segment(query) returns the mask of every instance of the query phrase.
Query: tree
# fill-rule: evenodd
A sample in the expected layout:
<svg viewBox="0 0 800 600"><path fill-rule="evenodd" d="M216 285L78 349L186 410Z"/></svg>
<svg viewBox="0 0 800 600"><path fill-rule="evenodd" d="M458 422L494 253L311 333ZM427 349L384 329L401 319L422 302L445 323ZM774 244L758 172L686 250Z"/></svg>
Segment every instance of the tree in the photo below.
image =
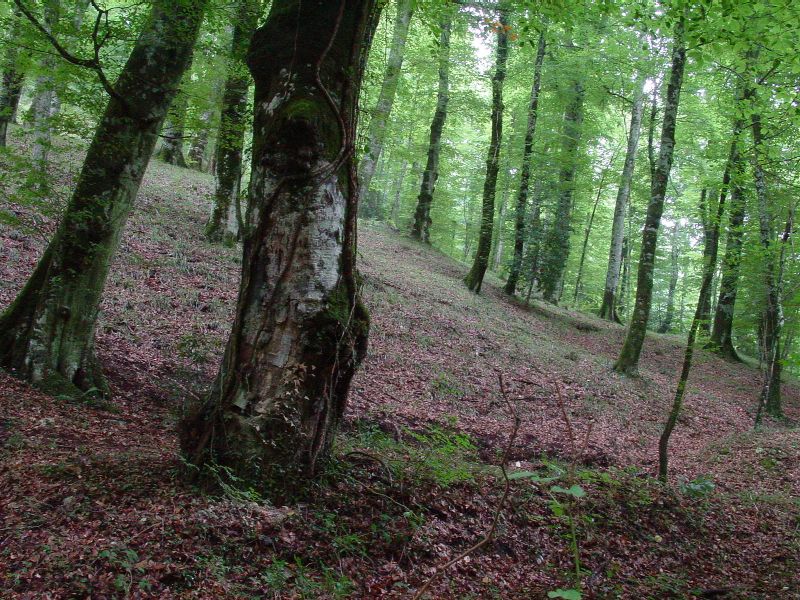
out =
<svg viewBox="0 0 800 600"><path fill-rule="evenodd" d="M0 319L0 365L31 382L67 393L74 393L75 389L109 392L94 354L94 329L109 268L154 146L158 130L189 61L205 7L205 0L186 0L176 5L172 0L155 0L149 17L117 81L110 89L111 97L90 145L74 190L59 226L26 285Z"/></svg>
<svg viewBox="0 0 800 600"><path fill-rule="evenodd" d="M499 169L503 122L503 85L506 75L506 67L508 56L508 33L509 29L506 11L501 9L499 21L495 26L497 37L495 72L492 81L492 125L491 136L486 163L486 173L484 181L483 197L478 246L472 267L465 279L465 283L472 292L479 293L488 264L492 238L497 177Z"/></svg>
<svg viewBox="0 0 800 600"><path fill-rule="evenodd" d="M3 58L2 71L2 91L0 95L0 147L6 147L8 127L14 121L22 90L25 73L20 70L20 61L19 50L14 41L18 39L22 32L22 19L19 8L15 6L12 16L12 24L10 30L9 41Z"/></svg>
<svg viewBox="0 0 800 600"><path fill-rule="evenodd" d="M606 275L603 298L600 313L601 318L620 323L620 319L617 310L617 292L621 270L623 254L623 242L625 226L625 216L629 200L640 134L645 96L644 86L646 79L640 74L636 89L636 94L632 106L626 154L615 204L612 225L608 265Z"/></svg>
<svg viewBox="0 0 800 600"><path fill-rule="evenodd" d="M684 43L684 19L680 16L675 25L671 68L664 109L660 147L652 178L650 196L642 236L641 252L637 276L637 287L635 304L627 334L618 359L614 367L618 372L631 374L636 372L646 332L651 306L656 246L668 180L672 165L675 143L675 133L681 89L686 60L686 49Z"/></svg>
<svg viewBox="0 0 800 600"><path fill-rule="evenodd" d="M173 101L161 132L161 145L156 154L157 158L167 163L183 168L187 167L183 146L184 140L186 114L188 109L188 98L183 91L179 91Z"/></svg>
<svg viewBox="0 0 800 600"><path fill-rule="evenodd" d="M516 291L522 265L525 240L525 224L530 181L533 144L538 116L538 105L541 86L541 77L546 48L545 28L543 27L539 35L536 58L534 64L534 72L529 105L526 130L520 175L520 184L515 211L515 221L514 252L508 279L504 288L506 294L513 296Z"/></svg>
<svg viewBox="0 0 800 600"><path fill-rule="evenodd" d="M411 233L411 237L426 243L430 242L430 231L431 221L430 212L435 188L439 173L439 163L441 148L441 136L447 116L447 110L449 99L450 40L452 20L452 11L446 11L440 25L441 29L439 44L438 86L436 108L431 122L426 164L418 197Z"/></svg>
<svg viewBox="0 0 800 600"><path fill-rule="evenodd" d="M208 239L214 241L223 241L228 244L234 243L238 237L242 218L239 199L242 174L242 159L248 108L248 91L251 79L245 61L250 42L257 25L260 12L260 0L242 0L239 4L232 36L228 74L225 82L216 151L216 183L213 209L206 226L205 232Z"/></svg>
<svg viewBox="0 0 800 600"><path fill-rule="evenodd" d="M416 0L398 0L396 10L396 16L387 64L377 103L371 114L371 118L367 134L367 148L359 166L359 179L366 198L377 165L383 150L385 134L399 81L405 52L406 40ZM380 212L376 207L368 207L370 215L375 216Z"/></svg>
<svg viewBox="0 0 800 600"><path fill-rule="evenodd" d="M675 310L675 294L677 287L680 272L679 267L679 260L681 241L679 238L680 226L680 221L676 219L671 234L670 265L670 276L668 290L667 304L663 319L658 329L658 333L669 333L672 329ZM701 306L700 313L701 325L704 310Z"/></svg>
<svg viewBox="0 0 800 600"><path fill-rule="evenodd" d="M275 491L290 490L314 473L327 456L345 409L350 380L366 349L369 316L360 301L355 266L355 234L358 190L353 155L359 88L378 12L374 0L274 0L269 17L253 38L247 60L255 82L254 144L247 227L244 238L242 278L234 323L217 379L205 402L183 423L182 447L191 465L223 465L237 476L255 480ZM294 45L295 35L305 42Z"/></svg>
<svg viewBox="0 0 800 600"><path fill-rule="evenodd" d="M545 300L556 304L570 248L570 223L577 166L577 151L580 141L584 99L584 84L578 79L574 79L571 84L569 100L564 112L558 188L558 199L552 223L545 237L544 246L545 252L542 258L540 285Z"/></svg>

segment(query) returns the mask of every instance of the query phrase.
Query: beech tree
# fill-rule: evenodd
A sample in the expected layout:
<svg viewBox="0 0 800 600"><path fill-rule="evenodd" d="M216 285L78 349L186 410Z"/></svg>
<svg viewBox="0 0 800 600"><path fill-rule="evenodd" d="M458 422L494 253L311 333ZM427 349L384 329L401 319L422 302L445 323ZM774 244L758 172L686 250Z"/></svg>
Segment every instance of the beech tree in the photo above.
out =
<svg viewBox="0 0 800 600"><path fill-rule="evenodd" d="M78 389L108 393L108 388L95 357L94 332L100 303L111 262L118 247L123 226L133 204L156 140L156 136L184 71L188 66L205 7L205 0L154 0L151 13L118 80L112 85L106 81L97 58L83 59L70 55L53 36L52 41L61 55L76 64L96 70L103 78L111 97L90 145L74 190L57 230L24 288L0 318L0 364L18 376L45 387L71 393ZM21 10L34 21L34 16L18 1ZM37 22L37 28L46 33L47 29Z"/></svg>
<svg viewBox="0 0 800 600"><path fill-rule="evenodd" d="M465 278L465 282L469 290L479 293L488 264L492 240L494 216L494 206L502 143L503 117L503 86L506 75L506 67L508 56L508 33L509 29L507 12L503 8L498 22L495 26L497 39L495 71L492 80L492 105L491 136L486 163L486 175L484 180L482 210L480 224L478 245L472 267Z"/></svg>
<svg viewBox="0 0 800 600"><path fill-rule="evenodd" d="M234 323L217 379L205 402L183 423L182 447L191 465L219 464L229 468L237 476L259 481L277 492L290 490L315 472L328 455L346 406L350 380L367 347L368 315L360 300L355 265L355 236L358 189L353 155L359 90L366 57L379 12L373 0L274 0L266 23L254 34L247 61L255 82L255 100L253 164L243 254L242 278Z"/></svg>
<svg viewBox="0 0 800 600"><path fill-rule="evenodd" d="M617 371L630 374L636 372L646 333L651 306L656 246L669 176L673 161L675 141L675 133L680 96L686 60L686 50L684 40L685 19L681 16L677 20L675 25L671 68L665 103L660 146L657 160L654 164L650 197L642 237L641 251L637 277L637 287L635 304L628 331L617 361L614 367Z"/></svg>

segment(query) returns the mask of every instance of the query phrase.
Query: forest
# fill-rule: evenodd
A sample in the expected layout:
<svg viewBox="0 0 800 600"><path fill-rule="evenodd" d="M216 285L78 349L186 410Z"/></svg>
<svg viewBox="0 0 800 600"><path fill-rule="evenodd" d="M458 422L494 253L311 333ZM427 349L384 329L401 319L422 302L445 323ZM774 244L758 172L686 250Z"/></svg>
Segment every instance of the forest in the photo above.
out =
<svg viewBox="0 0 800 600"><path fill-rule="evenodd" d="M546 599L800 599L800 256L794 229L800 201L800 3L790 0L1 0L0 10L0 598Z"/></svg>

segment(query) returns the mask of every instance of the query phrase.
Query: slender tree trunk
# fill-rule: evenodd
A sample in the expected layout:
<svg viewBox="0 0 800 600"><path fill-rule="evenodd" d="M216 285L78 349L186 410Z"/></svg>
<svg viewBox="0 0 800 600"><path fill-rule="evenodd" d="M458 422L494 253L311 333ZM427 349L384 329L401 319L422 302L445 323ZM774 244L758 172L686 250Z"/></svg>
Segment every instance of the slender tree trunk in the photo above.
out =
<svg viewBox="0 0 800 600"><path fill-rule="evenodd" d="M573 303L577 303L581 287L583 273L588 245L597 208L603 192L605 191L605 184L608 172L612 166L616 157L616 151L612 156L607 167L603 170L599 184L597 194L590 213L587 217L587 222L584 231L584 235L576 280L574 290Z"/></svg>
<svg viewBox="0 0 800 600"><path fill-rule="evenodd" d="M541 213L545 182L544 178L538 178L536 183L530 211L531 215L525 250L525 262L528 268L528 279L527 277L528 288L526 294L526 304L529 304L534 284L538 278L539 268L539 261L541 245L541 237L542 226Z"/></svg>
<svg viewBox="0 0 800 600"><path fill-rule="evenodd" d="M552 224L545 239L545 253L542 260L540 283L544 300L555 304L560 284L563 278L570 249L570 226L577 167L577 152L580 140L583 115L584 88L582 83L577 80L572 83L572 93L564 114L561 159L558 190L559 195Z"/></svg>
<svg viewBox="0 0 800 600"><path fill-rule="evenodd" d="M504 246L503 231L506 220L508 196L509 196L508 174L506 173L503 184L503 190L498 215L498 225L495 231L493 248L491 253L492 259L492 269L499 272L502 262L502 258L504 250Z"/></svg>
<svg viewBox="0 0 800 600"><path fill-rule="evenodd" d="M202 124L191 145L188 155L189 161L192 167L202 172L207 169L207 163L206 156L210 135L210 123L214 115L215 109L208 108L201 113L200 120Z"/></svg>
<svg viewBox="0 0 800 600"><path fill-rule="evenodd" d="M386 69L376 105L372 112L367 135L367 147L359 166L359 179L364 198L369 188L383 149L386 131L400 77L405 51L406 42L415 4L415 0L397 0L397 10ZM379 213L375 212L371 216Z"/></svg>
<svg viewBox="0 0 800 600"><path fill-rule="evenodd" d="M436 106L433 118L431 123L426 165L423 175L411 232L411 237L426 243L430 243L430 230L431 222L430 211L438 175L442 131L446 120L449 96L450 41L452 18L452 14L449 9L441 23L441 31L439 43L438 89Z"/></svg>
<svg viewBox="0 0 800 600"><path fill-rule="evenodd" d="M217 139L215 164L216 184L213 209L206 226L205 232L208 240L233 244L240 237L240 190L242 175L242 162L248 107L248 91L251 79L245 61L248 49L260 15L260 2L256 0L243 0L239 5L232 37L228 72L224 87L220 121Z"/></svg>
<svg viewBox="0 0 800 600"><path fill-rule="evenodd" d="M703 274L697 307L690 328L681 372L670 412L659 440L659 465L658 478L666 484L668 476L668 446L671 435L676 425L681 412L686 386L691 368L695 344L702 317L703 307L709 297L717 260L720 225L724 210L725 202L725 196L721 195L711 227L707 230L708 242L706 246L708 252L704 254ZM669 97L665 111L665 121L669 112L670 104Z"/></svg>
<svg viewBox="0 0 800 600"><path fill-rule="evenodd" d="M703 231L703 243L704 247L703 251L704 263L710 250L709 233L713 225L710 209L707 204L707 200L708 192L706 188L702 188L699 204L699 209ZM710 330L710 321L711 299L713 292L713 283L712 288L705 299L705 303L701 308L699 331L700 335L708 335ZM727 187L730 181L730 173L729 169L730 165L726 163L725 171L723 175L723 186L720 192L721 195L726 194Z"/></svg>
<svg viewBox="0 0 800 600"><path fill-rule="evenodd" d="M680 247L679 232L680 228L678 219L676 220L671 235L671 245L670 260L671 270L668 291L667 303L664 318L658 330L659 333L667 333L672 331L675 305L675 294L677 287L679 276L679 245ZM699 307L701 319L702 318L703 306ZM706 294L706 302L709 295L710 294Z"/></svg>
<svg viewBox="0 0 800 600"><path fill-rule="evenodd" d="M637 287L635 304L626 338L615 366L615 370L625 373L635 373L638 367L638 363L645 337L651 306L656 246L668 180L672 165L675 140L675 132L680 94L686 58L686 51L684 43L684 21L682 16L676 25L670 77L667 91L658 160L656 161L651 187L651 194L642 235L642 242L637 279Z"/></svg>
<svg viewBox="0 0 800 600"><path fill-rule="evenodd" d="M41 63L41 74L36 78L31 109L33 120L33 135L32 158L36 168L36 177L40 178L38 187L43 189L47 187L47 172L49 153L52 141L52 128L53 118L58 112L59 102L55 87L53 73L57 64L57 57L52 54L46 54ZM61 5L60 0L45 0L43 7L43 24L46 30L51 33L57 28L61 13Z"/></svg>
<svg viewBox="0 0 800 600"><path fill-rule="evenodd" d="M528 196L529 192L533 146L538 116L538 104L541 85L541 77L546 48L545 28L540 31L538 42L528 113L525 139L520 174L520 183L515 212L514 251L508 279L504 288L505 293L512 296L515 294L521 272L526 235L525 226Z"/></svg>
<svg viewBox="0 0 800 600"><path fill-rule="evenodd" d="M184 154L184 144L185 122L188 106L188 97L181 91L174 99L161 132L162 142L156 157L167 163L183 168L188 168Z"/></svg>
<svg viewBox="0 0 800 600"><path fill-rule="evenodd" d="M725 254L723 260L719 294L716 308L714 312L714 321L709 346L725 358L738 362L740 359L733 343L733 321L738 285L743 239L743 229L746 206L742 184L742 161L739 149L739 134L744 124L739 120L734 128L728 162L731 176L730 191L731 201Z"/></svg>
<svg viewBox="0 0 800 600"><path fill-rule="evenodd" d="M190 59L205 4L204 0L187 1L177 5L169 0L155 0L148 20L114 88L116 93L109 103L92 140L74 191L58 229L24 288L0 319L0 365L21 377L61 393L74 393L75 389L108 391L94 355L94 330L101 298L112 259L156 141L156 135Z"/></svg>
<svg viewBox="0 0 800 600"><path fill-rule="evenodd" d="M773 228L768 196L767 182L762 157L764 152L761 114L756 113L751 116L751 123L753 138L753 165L756 195L758 202L760 239L764 255L764 266L763 279L766 292L761 327L761 344L765 375L759 402L758 421L762 408L771 416L779 418L783 417L781 396L781 378L780 341L782 322L781 282L775 271L775 258L772 246ZM788 240L791 229L791 219L788 219L784 238Z"/></svg>
<svg viewBox="0 0 800 600"><path fill-rule="evenodd" d="M610 248L603 298L600 313L600 317L620 324L620 319L617 313L617 300L616 293L618 288L623 254L622 250L625 226L625 217L630 195L632 180L635 168L635 160L639 142L645 96L644 87L647 78L640 75L640 79L637 85L637 91L632 108L625 160L617 194L612 225Z"/></svg>
<svg viewBox="0 0 800 600"><path fill-rule="evenodd" d="M7 142L8 128L10 123L14 122L18 105L21 95L24 78L24 73L20 70L19 59L19 51L15 42L20 36L22 32L22 17L18 7L14 6L11 27L3 60L2 69L2 92L0 92L0 147L5 147Z"/></svg>
<svg viewBox="0 0 800 600"><path fill-rule="evenodd" d="M205 403L183 423L182 447L191 463L227 466L237 477L249 479L277 494L295 489L326 459L345 409L350 380L367 347L368 316L359 298L354 262L358 189L352 152L355 139L358 94L366 56L378 15L374 0L274 0L269 17L253 38L247 60L255 82L255 100L253 161L241 283L235 319L218 378ZM296 35L303 43L293 44Z"/></svg>
<svg viewBox="0 0 800 600"><path fill-rule="evenodd" d="M471 269L465 278L465 283L472 292L479 293L488 264L492 238L497 177L499 171L504 107L503 102L503 86L506 74L508 51L507 15L505 10L501 10L497 34L496 65L492 83L492 124L491 139L488 152L486 174L484 182L482 210L478 244L474 261Z"/></svg>

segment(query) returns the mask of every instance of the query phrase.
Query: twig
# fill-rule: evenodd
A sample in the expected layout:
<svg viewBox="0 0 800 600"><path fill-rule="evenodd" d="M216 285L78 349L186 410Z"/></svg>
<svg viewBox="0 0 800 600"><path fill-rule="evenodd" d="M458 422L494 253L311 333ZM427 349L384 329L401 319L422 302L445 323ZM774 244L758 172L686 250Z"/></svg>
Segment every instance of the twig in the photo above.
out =
<svg viewBox="0 0 800 600"><path fill-rule="evenodd" d="M388 480L390 484L393 482L393 478L391 470L387 463L380 457L363 450L354 450L346 453L342 456L345 458L352 456L362 456L372 460L380 464L383 468L388 476Z"/></svg>
<svg viewBox="0 0 800 600"><path fill-rule="evenodd" d="M504 489L503 494L495 509L490 527L481 539L455 557L435 569L435 571L415 594L412 600L419 600L432 584L443 572L469 555L487 544L492 540L498 524L501 512L510 494L511 483L506 468L511 450L521 424L521 420L513 404L507 394L502 373L498 371L498 377L501 394L513 418L513 428L499 465L504 479Z"/></svg>

